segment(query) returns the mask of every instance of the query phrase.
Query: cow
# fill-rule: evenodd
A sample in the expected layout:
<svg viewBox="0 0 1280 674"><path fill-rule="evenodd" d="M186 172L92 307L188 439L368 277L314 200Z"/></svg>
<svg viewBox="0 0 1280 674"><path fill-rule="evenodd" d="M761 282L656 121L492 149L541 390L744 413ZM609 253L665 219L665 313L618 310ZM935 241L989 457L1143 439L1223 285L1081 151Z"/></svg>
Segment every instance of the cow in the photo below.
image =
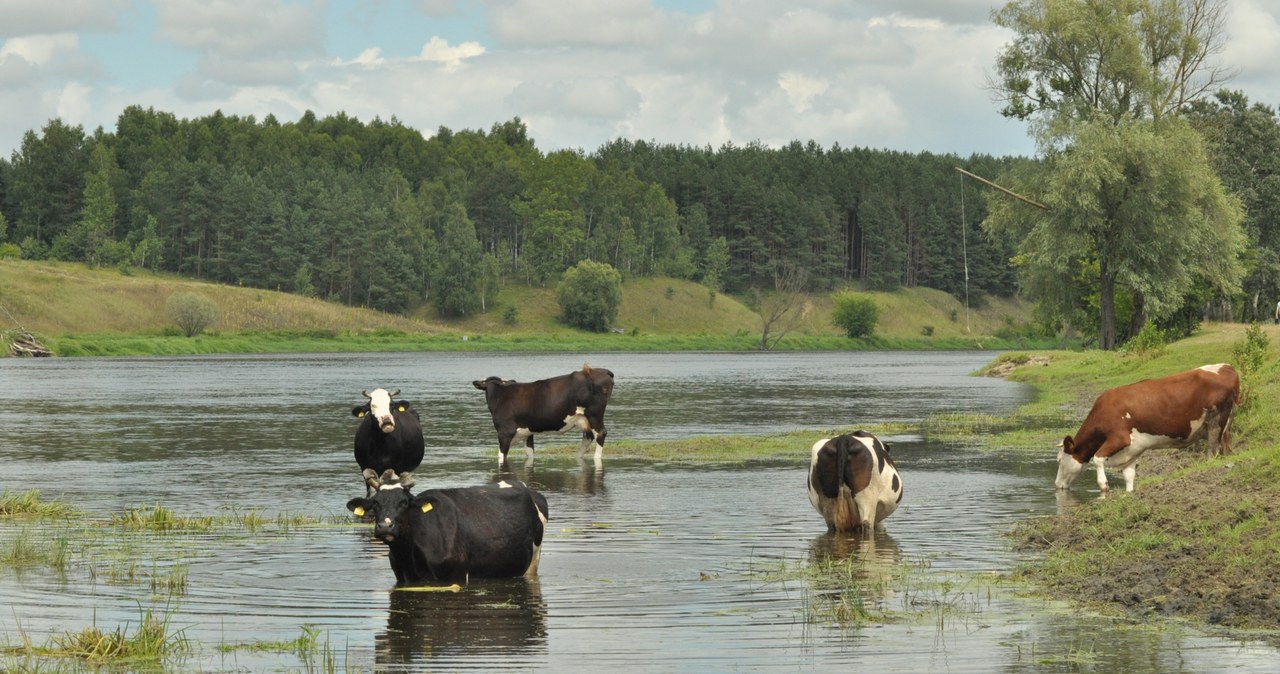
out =
<svg viewBox="0 0 1280 674"><path fill-rule="evenodd" d="M372 470L377 476L388 470L403 475L418 469L424 454L424 441L418 414L408 401L393 399L400 393L399 388L391 393L379 387L372 392L362 391L368 402L353 407L352 415L361 420L354 437L354 457L361 471Z"/></svg>
<svg viewBox="0 0 1280 674"><path fill-rule="evenodd" d="M374 536L388 546L390 564L398 586L458 583L466 583L472 578L501 578L536 575L545 528L548 521L547 501L542 494L521 482L512 480L476 487L431 489L412 494L413 476L398 475L389 470L380 475L366 469L364 473L371 495L350 500L346 507L357 516L370 515L375 523Z"/></svg>
<svg viewBox="0 0 1280 674"><path fill-rule="evenodd" d="M903 484L887 446L871 433L859 430L832 438L824 438L813 444L807 483L810 502L826 521L829 532L860 531L865 538L871 536L876 526L895 511L903 497Z"/></svg>
<svg viewBox="0 0 1280 674"><path fill-rule="evenodd" d="M1058 468L1055 485L1058 490L1066 490L1089 461L1096 467L1098 485L1105 494L1108 490L1105 468L1123 471L1127 492L1133 492L1137 459L1148 449L1186 447L1207 436L1210 452L1231 453L1229 426L1233 409L1239 400L1240 386L1238 374L1230 364L1219 363L1160 378L1143 380L1104 391L1096 400L1075 436L1066 436L1059 445Z"/></svg>
<svg viewBox="0 0 1280 674"><path fill-rule="evenodd" d="M603 418L613 388L614 374L606 368L594 368L584 364L582 369L569 374L527 383L521 383L493 376L473 381L473 387L485 392L485 399L499 438L499 461L504 464L512 443L525 442L527 457L532 458L534 450L533 434L550 431L561 433L576 427L583 432L578 455L580 459L594 442L596 462L600 461L607 433Z"/></svg>

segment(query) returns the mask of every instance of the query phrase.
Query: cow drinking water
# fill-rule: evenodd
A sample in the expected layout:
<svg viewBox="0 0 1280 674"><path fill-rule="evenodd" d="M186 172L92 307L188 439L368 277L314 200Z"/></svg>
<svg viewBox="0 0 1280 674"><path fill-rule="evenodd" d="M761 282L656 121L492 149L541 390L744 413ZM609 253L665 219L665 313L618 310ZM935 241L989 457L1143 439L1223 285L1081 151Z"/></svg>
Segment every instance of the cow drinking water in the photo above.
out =
<svg viewBox="0 0 1280 674"><path fill-rule="evenodd" d="M1121 470L1126 484L1126 491L1133 492L1137 458L1147 449L1186 447L1206 436L1212 453L1231 453L1229 426L1233 410L1239 399L1240 387L1238 374L1229 364L1219 363L1160 378L1148 379L1107 390L1099 396L1075 436L1066 436L1059 446L1056 489L1066 490L1088 462L1092 462L1096 468L1099 487L1105 493L1108 489L1105 468Z"/></svg>
<svg viewBox="0 0 1280 674"><path fill-rule="evenodd" d="M361 471L372 470L376 476L390 469L400 475L410 473L420 465L424 454L424 440L417 412L408 401L393 399L400 393L399 388L391 393L379 387L371 393L366 390L361 393L369 400L365 403L352 408L352 415L361 420L354 437L354 457Z"/></svg>
<svg viewBox="0 0 1280 674"><path fill-rule="evenodd" d="M370 515L375 523L374 536L388 546L390 563L398 586L466 582L471 578L498 578L536 575L548 513L547 502L543 495L520 482L512 480L477 487L429 489L413 495L410 490L414 483L412 477L400 476L389 470L379 476L371 470L364 471L371 495L350 500L346 507L358 516Z"/></svg>
<svg viewBox="0 0 1280 674"><path fill-rule="evenodd" d="M903 484L886 445L873 435L864 431L855 431L834 438L818 440L811 448L811 460L808 478L808 493L811 504L824 518L830 531L860 531L865 536L872 536L875 527L895 511L903 495Z"/></svg>
<svg viewBox="0 0 1280 674"><path fill-rule="evenodd" d="M569 374L522 384L494 376L472 382L475 388L485 392L485 399L498 435L500 450L499 461L505 464L510 445L524 441L527 454L531 459L534 449L533 434L550 431L559 433L575 428L582 430L582 440L578 454L581 458L591 444L595 444L595 459L599 462L607 433L603 418L613 388L614 376L610 370L584 365L581 370Z"/></svg>

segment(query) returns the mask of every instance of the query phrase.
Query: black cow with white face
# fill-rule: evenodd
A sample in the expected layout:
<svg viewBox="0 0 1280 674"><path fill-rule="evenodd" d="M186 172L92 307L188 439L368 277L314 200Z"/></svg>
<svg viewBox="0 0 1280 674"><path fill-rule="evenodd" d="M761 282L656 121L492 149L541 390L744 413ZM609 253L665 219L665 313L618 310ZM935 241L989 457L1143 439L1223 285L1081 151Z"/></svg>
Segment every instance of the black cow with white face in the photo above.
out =
<svg viewBox="0 0 1280 674"><path fill-rule="evenodd" d="M400 393L399 388L391 393L379 387L371 393L366 390L361 392L368 400L365 404L353 406L352 415L361 420L354 437L354 457L362 472L372 470L376 476L388 470L401 475L410 473L419 466L424 455L424 440L418 414L408 401L393 399Z"/></svg>
<svg viewBox="0 0 1280 674"><path fill-rule="evenodd" d="M525 442L527 454L531 459L534 449L533 435L542 432L560 433L576 428L582 431L582 440L578 454L579 459L594 442L596 462L600 461L607 432L603 417L613 389L614 375L610 370L584 365L582 369L565 375L524 383L493 376L472 382L475 388L485 392L485 399L498 434L501 464L506 462L508 452L513 443Z"/></svg>
<svg viewBox="0 0 1280 674"><path fill-rule="evenodd" d="M370 515L375 523L374 536L388 546L390 564L399 586L445 583L464 583L473 578L500 578L536 575L548 513L546 497L518 481L505 481L478 487L431 489L415 494L410 491L415 481L387 470L381 477L366 469L365 476L372 495L350 500L346 507L358 516Z"/></svg>

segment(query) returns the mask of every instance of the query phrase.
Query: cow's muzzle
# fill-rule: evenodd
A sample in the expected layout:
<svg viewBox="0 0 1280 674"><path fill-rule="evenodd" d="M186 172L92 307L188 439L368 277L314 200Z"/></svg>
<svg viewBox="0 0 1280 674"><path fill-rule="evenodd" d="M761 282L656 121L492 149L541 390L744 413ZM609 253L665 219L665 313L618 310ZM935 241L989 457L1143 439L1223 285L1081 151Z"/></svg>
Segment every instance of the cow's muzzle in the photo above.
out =
<svg viewBox="0 0 1280 674"><path fill-rule="evenodd" d="M387 418L379 420L379 424L380 430L384 433L392 433L395 429L395 422L393 417L387 417Z"/></svg>

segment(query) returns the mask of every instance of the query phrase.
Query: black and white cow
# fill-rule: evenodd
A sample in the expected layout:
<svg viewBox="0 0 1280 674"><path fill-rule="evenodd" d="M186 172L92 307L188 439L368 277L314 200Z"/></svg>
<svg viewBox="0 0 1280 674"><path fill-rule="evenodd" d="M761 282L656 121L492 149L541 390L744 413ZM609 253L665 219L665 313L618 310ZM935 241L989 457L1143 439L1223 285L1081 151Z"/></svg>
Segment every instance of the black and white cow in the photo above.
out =
<svg viewBox="0 0 1280 674"><path fill-rule="evenodd" d="M424 457L424 440L418 414L407 400L394 400L400 389L390 392L379 387L371 393L366 390L361 393L369 400L365 403L352 408L352 415L361 420L354 437L354 457L362 472L370 469L378 476L388 470L403 475L416 470Z"/></svg>
<svg viewBox="0 0 1280 674"><path fill-rule="evenodd" d="M414 494L410 490L414 483L412 477L404 478L387 470L381 477L366 469L365 474L372 496L350 499L346 507L358 516L370 515L375 523L374 536L388 546L390 564L399 586L441 583L466 582L471 578L500 578L536 575L548 514L547 501L542 494L518 481L506 481L477 487L433 489Z"/></svg>
<svg viewBox="0 0 1280 674"><path fill-rule="evenodd" d="M902 498L903 488L901 478L885 444L873 435L863 430L819 441L812 446L810 466L807 483L810 502L824 518L830 531L861 531L865 537L872 535L874 528L895 511Z"/></svg>
<svg viewBox="0 0 1280 674"><path fill-rule="evenodd" d="M472 382L474 387L485 392L485 399L498 435L500 450L499 460L504 463L511 445L522 441L526 444L528 457L533 457L535 433L550 431L560 433L575 428L582 430L582 440L578 454L581 458L591 444L595 444L595 460L600 460L607 433L603 417L613 389L614 375L610 370L584 365L582 369L569 374L522 384L494 376Z"/></svg>

